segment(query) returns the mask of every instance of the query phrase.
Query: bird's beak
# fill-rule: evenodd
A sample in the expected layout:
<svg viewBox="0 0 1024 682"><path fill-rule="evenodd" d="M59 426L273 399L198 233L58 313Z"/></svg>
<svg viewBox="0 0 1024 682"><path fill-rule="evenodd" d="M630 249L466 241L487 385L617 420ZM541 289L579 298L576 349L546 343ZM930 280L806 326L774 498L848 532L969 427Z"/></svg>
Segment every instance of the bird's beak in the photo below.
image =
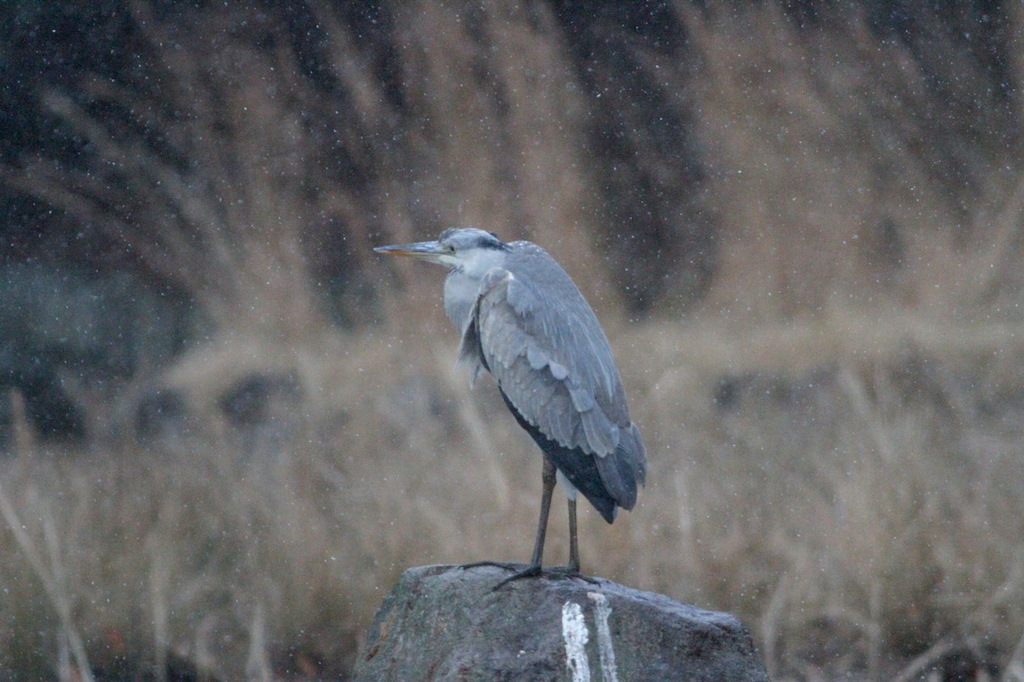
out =
<svg viewBox="0 0 1024 682"><path fill-rule="evenodd" d="M375 252L391 255L411 257L434 263L442 263L441 258L447 253L442 248L439 241L430 241L414 243L382 246L373 248Z"/></svg>

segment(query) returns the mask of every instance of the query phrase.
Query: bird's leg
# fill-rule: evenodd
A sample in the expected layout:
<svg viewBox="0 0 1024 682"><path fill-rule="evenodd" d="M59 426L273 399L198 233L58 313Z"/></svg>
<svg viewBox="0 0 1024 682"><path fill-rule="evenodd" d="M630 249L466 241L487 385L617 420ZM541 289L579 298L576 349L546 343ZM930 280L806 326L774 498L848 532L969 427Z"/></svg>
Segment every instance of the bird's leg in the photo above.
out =
<svg viewBox="0 0 1024 682"><path fill-rule="evenodd" d="M577 526L576 501L574 497L569 497L568 502L569 538L570 545L569 558L569 562L567 568L568 573L573 574L579 574L580 570L580 565L577 535Z"/></svg>
<svg viewBox="0 0 1024 682"><path fill-rule="evenodd" d="M543 459L542 481L543 487L540 513L532 557L530 562L531 566L540 567L542 562L542 555L546 536L546 532L552 497L556 481L556 468L545 455Z"/></svg>
<svg viewBox="0 0 1024 682"><path fill-rule="evenodd" d="M541 505L534 548L530 563L526 568L503 580L492 589L496 590L510 582L529 577L536 577L542 575L542 568L541 564L552 497L556 481L556 469L545 455L543 459L542 481L543 487Z"/></svg>
<svg viewBox="0 0 1024 682"><path fill-rule="evenodd" d="M580 575L580 566L577 535L576 499L570 495L568 503L570 541L570 557L568 566L543 569L541 564L552 497L556 481L556 469L545 455L542 476L543 488L540 515L538 522L534 548L530 564L501 581L491 589L495 591L509 583L523 578L545 576L553 578L577 578L596 584L598 580ZM483 561L463 565L463 569L485 565L499 566L508 570L514 570L515 565L489 561Z"/></svg>
<svg viewBox="0 0 1024 682"><path fill-rule="evenodd" d="M563 568L553 569L548 569L562 574L568 577L575 578L594 584L599 584L599 580L585 576L580 573L580 565L577 534L577 513L576 500L574 496L570 496L568 500L568 509L570 550L569 564Z"/></svg>
<svg viewBox="0 0 1024 682"><path fill-rule="evenodd" d="M550 511L551 502L556 481L556 469L546 456L543 459L542 481L543 486L540 515L537 528L533 553L529 565L509 578L501 582L495 589L510 581L525 577L533 577L541 574L541 564L546 535L547 524ZM516 566L523 566L504 562L488 561L484 560L461 565L463 569L484 566L496 566L512 570Z"/></svg>

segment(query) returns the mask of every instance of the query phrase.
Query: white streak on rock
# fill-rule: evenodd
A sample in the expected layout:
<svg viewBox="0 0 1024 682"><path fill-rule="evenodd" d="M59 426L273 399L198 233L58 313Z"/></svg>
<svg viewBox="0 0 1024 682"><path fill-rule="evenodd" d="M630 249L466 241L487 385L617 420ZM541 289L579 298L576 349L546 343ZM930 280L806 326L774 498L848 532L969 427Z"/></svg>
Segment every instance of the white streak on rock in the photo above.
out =
<svg viewBox="0 0 1024 682"><path fill-rule="evenodd" d="M589 637L587 628L581 607L574 602L570 601L563 604L562 615L562 627L567 659L567 666L572 675L572 682L590 682L590 675L589 664L586 652L586 647Z"/></svg>
<svg viewBox="0 0 1024 682"><path fill-rule="evenodd" d="M608 621L612 611L605 596L597 592L588 592L588 598L595 603L595 615L599 655L603 682L618 682L614 650Z"/></svg>

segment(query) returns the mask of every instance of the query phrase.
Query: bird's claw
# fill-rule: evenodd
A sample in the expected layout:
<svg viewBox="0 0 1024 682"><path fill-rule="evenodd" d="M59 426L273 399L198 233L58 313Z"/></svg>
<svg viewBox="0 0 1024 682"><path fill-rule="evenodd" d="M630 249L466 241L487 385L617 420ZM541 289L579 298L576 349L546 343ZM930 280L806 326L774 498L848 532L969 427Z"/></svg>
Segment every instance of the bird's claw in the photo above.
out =
<svg viewBox="0 0 1024 682"><path fill-rule="evenodd" d="M483 560L462 564L458 567L464 570L485 566L491 566L501 568L508 571L517 571L523 564L508 562L503 562L488 560Z"/></svg>
<svg viewBox="0 0 1024 682"><path fill-rule="evenodd" d="M578 568L570 566L549 567L545 568L540 565L530 565L525 568L517 571L512 575L504 579L492 588L492 591L496 591L507 584L521 579L542 577L550 579L579 579L597 585L598 580L581 574ZM509 570L514 570L512 566L508 566Z"/></svg>

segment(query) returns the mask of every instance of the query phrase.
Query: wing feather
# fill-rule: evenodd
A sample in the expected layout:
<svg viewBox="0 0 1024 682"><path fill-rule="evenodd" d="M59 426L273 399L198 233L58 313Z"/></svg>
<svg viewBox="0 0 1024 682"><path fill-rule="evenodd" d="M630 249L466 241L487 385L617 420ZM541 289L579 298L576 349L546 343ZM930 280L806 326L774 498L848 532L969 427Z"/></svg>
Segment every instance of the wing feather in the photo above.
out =
<svg viewBox="0 0 1024 682"><path fill-rule="evenodd" d="M510 404L524 420L564 448L578 449L594 458L604 485L619 505L631 509L636 500L637 486L644 480L645 456L637 428L630 419L621 382L606 338L590 307L562 269L537 246L517 242L507 268L494 268L484 276L460 347L460 357L471 358L491 372Z"/></svg>
<svg viewBox="0 0 1024 682"><path fill-rule="evenodd" d="M588 306L558 319L549 306L509 270L497 268L487 274L482 282L473 321L479 336L480 352L490 370L515 407L525 419L562 445L600 456L613 453L618 443L618 429L630 424L617 371L611 361L611 353L603 333L598 327ZM578 357L572 351L583 350ZM578 302L585 306L580 296Z"/></svg>

